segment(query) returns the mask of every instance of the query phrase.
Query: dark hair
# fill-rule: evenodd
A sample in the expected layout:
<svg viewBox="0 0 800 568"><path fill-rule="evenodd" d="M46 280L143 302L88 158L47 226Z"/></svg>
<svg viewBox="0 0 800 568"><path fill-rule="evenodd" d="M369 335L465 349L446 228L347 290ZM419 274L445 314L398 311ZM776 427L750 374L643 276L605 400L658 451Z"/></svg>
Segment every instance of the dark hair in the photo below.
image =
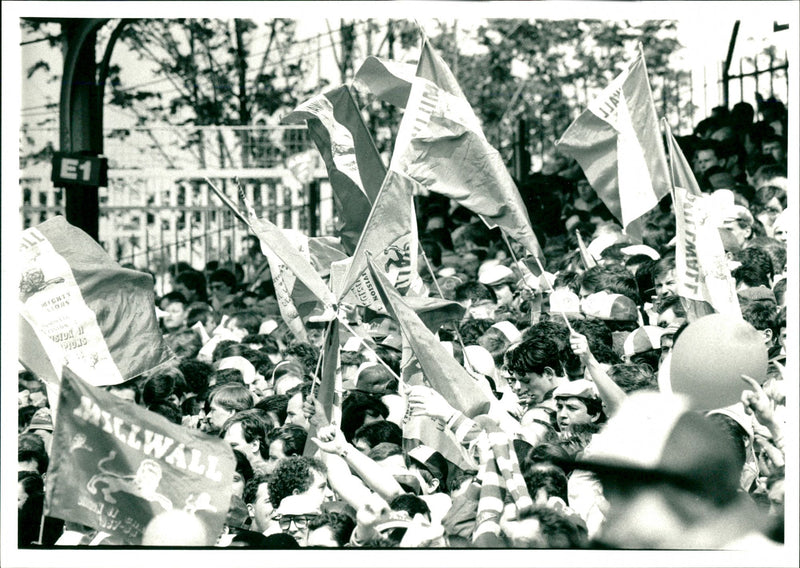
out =
<svg viewBox="0 0 800 568"><path fill-rule="evenodd" d="M180 272L175 278L173 282L184 286L195 294L195 301L208 302L207 285L205 275L201 271L192 270Z"/></svg>
<svg viewBox="0 0 800 568"><path fill-rule="evenodd" d="M459 332L461 335L465 345L473 345L478 344L478 338L482 336L488 329L490 329L494 322L488 319L475 319L471 318L463 322L459 327Z"/></svg>
<svg viewBox="0 0 800 568"><path fill-rule="evenodd" d="M474 302L486 300L497 303L497 296L492 288L476 281L471 281L458 285L455 289L455 301L461 302L463 301L470 300Z"/></svg>
<svg viewBox="0 0 800 568"><path fill-rule="evenodd" d="M202 342L200 337L194 330L188 329L182 329L164 335L164 339L177 357L184 359L193 359L198 355L202 347Z"/></svg>
<svg viewBox="0 0 800 568"><path fill-rule="evenodd" d="M530 462L522 472L529 494L534 500L539 489L544 489L549 496L561 498L565 504L568 504L567 478L563 470L557 466L550 463L540 463Z"/></svg>
<svg viewBox="0 0 800 568"><path fill-rule="evenodd" d="M284 357L288 358L292 357L297 359L304 367L306 374L312 375L316 370L317 362L319 358L319 349L315 346L306 342L296 342L289 346L284 352Z"/></svg>
<svg viewBox="0 0 800 568"><path fill-rule="evenodd" d="M505 358L505 365L508 371L512 374L524 375L532 372L543 375L545 368L550 367L557 377L564 374L563 366L559 356L558 344L551 338L540 336L536 336L521 343L508 351Z"/></svg>
<svg viewBox="0 0 800 568"><path fill-rule="evenodd" d="M737 273L741 275L741 280L752 286L763 285L770 288L774 274L774 269L771 257L764 249L756 246L751 246L740 250L734 253L733 258L742 264L732 272L732 276L739 282L740 278ZM757 284L750 282L759 282Z"/></svg>
<svg viewBox="0 0 800 568"><path fill-rule="evenodd" d="M351 391L344 399L342 405L342 424L341 429L347 441L352 442L355 432L363 425L367 415L384 418L388 417L389 411L385 404L376 396L358 391Z"/></svg>
<svg viewBox="0 0 800 568"><path fill-rule="evenodd" d="M194 359L187 359L179 361L178 368L184 376L188 392L192 392L203 398L208 388L209 378L214 370L212 365L208 363Z"/></svg>
<svg viewBox="0 0 800 568"><path fill-rule="evenodd" d="M236 423L240 423L244 439L248 444L258 440L259 443L259 452L262 458L268 457L268 445L267 440L273 429L272 422L263 410L256 408L241 411L228 418L223 425L221 431L221 437Z"/></svg>
<svg viewBox="0 0 800 568"><path fill-rule="evenodd" d="M303 456L292 456L279 461L270 479L270 500L274 508L278 508L284 497L297 493L303 493L309 489L313 480L313 470L326 476L327 470L324 464L317 459Z"/></svg>
<svg viewBox="0 0 800 568"><path fill-rule="evenodd" d="M263 484L269 484L270 475L266 474L256 474L246 481L246 482L242 498L246 504L253 504L256 498L259 486Z"/></svg>
<svg viewBox="0 0 800 568"><path fill-rule="evenodd" d="M402 429L395 423L385 420L381 420L361 426L354 434L353 439L363 439L370 448L373 448L384 441L402 446Z"/></svg>
<svg viewBox="0 0 800 568"><path fill-rule="evenodd" d="M264 319L264 315L254 310L242 310L231 314L228 321L236 320L236 326L247 331L248 335L253 334L257 334Z"/></svg>
<svg viewBox="0 0 800 568"><path fill-rule="evenodd" d="M505 353L511 343L503 332L496 328L489 327L477 340L477 345L484 347L491 355L496 367L500 368L503 364Z"/></svg>
<svg viewBox="0 0 800 568"><path fill-rule="evenodd" d="M277 429L272 431L269 436L269 444L277 440L283 441L283 452L286 457L300 455L303 453L307 438L307 433L302 427L292 424L284 425Z"/></svg>
<svg viewBox="0 0 800 568"><path fill-rule="evenodd" d="M242 477L245 485L253 478L254 472L252 466L244 453L238 450L234 449L232 450L236 460L235 472L239 473Z"/></svg>
<svg viewBox="0 0 800 568"><path fill-rule="evenodd" d="M429 507L425 501L418 496L410 493L407 493L396 496L389 504L390 508L395 511L408 511L409 517L413 519L416 514L420 514L430 519L431 512Z"/></svg>
<svg viewBox="0 0 800 568"><path fill-rule="evenodd" d="M151 411L164 417L171 422L178 425L182 425L182 414L181 409L174 403L161 400L147 406L147 410Z"/></svg>
<svg viewBox="0 0 800 568"><path fill-rule="evenodd" d="M182 293L175 291L171 291L160 298L159 305L166 301L168 304L175 303L181 303L185 308L189 303L186 298Z"/></svg>
<svg viewBox="0 0 800 568"><path fill-rule="evenodd" d="M388 365L392 372L399 376L401 372L401 359L402 353L401 351L390 346L378 343L375 347L374 351L376 355ZM394 382L395 386L386 390L397 391L397 381L395 378ZM381 368L385 369L386 368L381 365Z"/></svg>
<svg viewBox="0 0 800 568"><path fill-rule="evenodd" d="M208 280L209 281L209 285L215 282L220 282L231 288L232 291L235 291L237 286L237 280L235 275L231 271L224 269L216 269L210 276Z"/></svg>
<svg viewBox="0 0 800 568"><path fill-rule="evenodd" d="M773 338L776 338L779 332L778 311L775 305L770 302L751 301L749 302L742 302L742 318L754 327L757 331L771 330L773 334Z"/></svg>
<svg viewBox="0 0 800 568"><path fill-rule="evenodd" d="M189 329L198 322L204 325L213 320L215 324L219 322L219 316L215 313L213 308L209 305L204 303L193 303L188 306L186 316L186 324Z"/></svg>
<svg viewBox="0 0 800 568"><path fill-rule="evenodd" d="M381 461L395 455L402 455L403 451L400 445L388 442L382 442L371 448L368 453L368 457L375 461Z"/></svg>
<svg viewBox="0 0 800 568"><path fill-rule="evenodd" d="M231 384L244 386L244 377L241 370L237 368L227 368L225 369L218 369L213 372L210 379L211 384L215 387Z"/></svg>
<svg viewBox="0 0 800 568"><path fill-rule="evenodd" d="M266 412L274 412L278 419L279 424L283 424L285 422L287 414L287 408L289 397L285 394L281 395L276 394L265 397L254 406Z"/></svg>
<svg viewBox="0 0 800 568"><path fill-rule="evenodd" d="M339 547L344 547L349 541L356 524L353 518L346 514L332 511L323 513L309 521L309 529L314 530L326 526L328 526L334 539Z"/></svg>
<svg viewBox="0 0 800 568"><path fill-rule="evenodd" d="M49 458L46 452L43 439L39 436L33 433L25 433L18 436L18 461L23 462L34 461L37 466L37 470L40 475L44 475L49 466Z"/></svg>
<svg viewBox="0 0 800 568"><path fill-rule="evenodd" d="M587 532L585 527L578 524L574 520L563 513L547 506L539 506L522 511L519 516L520 520L531 519L537 519L539 527L539 532L544 541L537 543L537 548L558 549L575 549L587 547Z"/></svg>
<svg viewBox="0 0 800 568"><path fill-rule="evenodd" d="M159 402L166 401L169 396L175 393L176 381L175 375L168 371L166 372L158 372L146 380L142 387L142 402L146 407Z"/></svg>
<svg viewBox="0 0 800 568"><path fill-rule="evenodd" d="M707 414L706 418L717 426L721 432L725 434L732 444L737 460L737 468L743 468L746 461L746 448L748 441L748 434L738 422L729 416L718 413Z"/></svg>
<svg viewBox="0 0 800 568"><path fill-rule="evenodd" d="M632 364L619 364L611 366L607 372L610 378L625 392L629 393L640 390L659 390L655 373L658 367L654 368L651 365L631 363Z"/></svg>

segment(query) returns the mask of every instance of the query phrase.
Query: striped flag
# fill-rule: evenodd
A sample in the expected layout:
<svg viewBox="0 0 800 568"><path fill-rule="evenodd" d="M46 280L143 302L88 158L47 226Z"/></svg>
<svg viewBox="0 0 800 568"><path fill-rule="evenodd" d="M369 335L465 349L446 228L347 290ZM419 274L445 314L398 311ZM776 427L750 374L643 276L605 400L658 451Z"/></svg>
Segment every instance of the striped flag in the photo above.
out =
<svg viewBox="0 0 800 568"><path fill-rule="evenodd" d="M490 228L499 227L519 242L533 255L542 257L541 248L531 226L524 203L500 155L487 141L478 119L446 63L437 55L428 41L424 39L420 59L408 95L405 112L399 128L390 169L411 178L427 190L443 194L478 214ZM380 82L373 80L368 86L380 89ZM397 88L398 94L402 88L399 81Z"/></svg>
<svg viewBox="0 0 800 568"><path fill-rule="evenodd" d="M594 190L612 213L621 223L627 234L641 239L640 218L656 206L669 191L669 177L664 149L648 80L644 57L641 48L636 58L586 109L569 127L557 143L558 149L577 160Z"/></svg>
<svg viewBox="0 0 800 568"><path fill-rule="evenodd" d="M364 86L378 98L400 108L405 108L407 103L413 81L416 74L416 69L414 65L401 63L389 60L385 60L372 56L368 56L357 71L353 83L359 83Z"/></svg>
<svg viewBox="0 0 800 568"><path fill-rule="evenodd" d="M115 385L127 381L170 361L174 356L164 341L156 317L152 275L122 268L110 258L103 248L83 231L71 225L60 215L23 232L20 246L21 260L19 291L19 309L22 341L42 344L41 351L34 345L20 345L20 363L32 370L46 370L43 378L53 381L58 380L64 362L82 374L86 380L97 386ZM49 365L33 360L43 351L51 361ZM50 341L40 341L38 337L45 337ZM54 376L46 369L53 369Z"/></svg>
<svg viewBox="0 0 800 568"><path fill-rule="evenodd" d="M283 118L284 123L306 122L309 132L325 162L340 222L336 228L336 233L349 253L353 251L384 179L386 168L363 121L360 111L353 98L348 86L342 86L309 99Z"/></svg>
<svg viewBox="0 0 800 568"><path fill-rule="evenodd" d="M692 321L715 311L724 314L741 317L741 313L734 280L729 269L725 252L713 214L709 209L713 205L701 193L692 171L664 119L667 135L667 141L670 159L670 171L673 188L673 200L676 217L676 271L677 293L686 309L688 318Z"/></svg>

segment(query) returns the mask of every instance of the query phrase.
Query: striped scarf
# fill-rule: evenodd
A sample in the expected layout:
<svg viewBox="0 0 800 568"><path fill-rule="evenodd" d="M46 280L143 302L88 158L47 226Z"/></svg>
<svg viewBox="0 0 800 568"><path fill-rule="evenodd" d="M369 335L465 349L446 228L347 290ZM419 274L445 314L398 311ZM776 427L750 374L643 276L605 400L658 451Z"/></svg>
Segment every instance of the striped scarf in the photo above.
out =
<svg viewBox="0 0 800 568"><path fill-rule="evenodd" d="M481 483L481 488L476 520L477 525L473 534L473 543L481 535L487 533L500 534L499 520L503 512L505 492L509 493L519 513L534 506L524 479L521 473L516 453L510 448L510 440L509 435L498 428L483 423L484 428L488 431L488 440L491 451L489 459L481 465L478 477Z"/></svg>

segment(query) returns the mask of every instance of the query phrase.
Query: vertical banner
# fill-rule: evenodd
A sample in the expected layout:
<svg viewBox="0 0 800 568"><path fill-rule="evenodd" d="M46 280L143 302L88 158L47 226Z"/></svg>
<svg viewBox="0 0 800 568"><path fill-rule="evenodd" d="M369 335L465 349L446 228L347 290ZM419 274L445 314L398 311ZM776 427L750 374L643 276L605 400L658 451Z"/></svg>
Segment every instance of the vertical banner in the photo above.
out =
<svg viewBox="0 0 800 568"><path fill-rule="evenodd" d="M205 527L207 545L213 545L221 533L230 504L235 460L229 443L199 431L176 425L164 418L88 384L65 366L63 373L46 490L46 515L87 525L114 535L130 545L140 544L144 529L153 518L163 512L181 510L196 516Z"/></svg>

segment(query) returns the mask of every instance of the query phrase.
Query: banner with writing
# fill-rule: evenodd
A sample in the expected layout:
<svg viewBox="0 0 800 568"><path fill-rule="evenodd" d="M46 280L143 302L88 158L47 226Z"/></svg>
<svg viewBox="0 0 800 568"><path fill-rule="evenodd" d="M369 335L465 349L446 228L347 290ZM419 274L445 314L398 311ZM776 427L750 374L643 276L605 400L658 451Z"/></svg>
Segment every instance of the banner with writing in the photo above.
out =
<svg viewBox="0 0 800 568"><path fill-rule="evenodd" d="M90 526L114 535L132 545L140 544L144 530L152 519L163 512L181 510L196 516L206 528L207 545L213 545L221 533L230 506L235 459L229 443L201 432L173 424L163 417L88 384L65 366L63 374L52 448L51 463L47 478L45 514Z"/></svg>
<svg viewBox="0 0 800 568"><path fill-rule="evenodd" d="M113 385L129 380L170 360L173 356L163 339L156 318L152 275L123 268L109 257L103 248L84 232L68 223L64 217L57 216L23 232L20 247L20 279L19 288L20 314L36 333L25 337L35 340L35 335L46 336L59 349L46 352L63 354L62 360L50 361L59 370L65 361L72 368L78 370L85 379L96 385ZM21 360L27 367L30 361Z"/></svg>

